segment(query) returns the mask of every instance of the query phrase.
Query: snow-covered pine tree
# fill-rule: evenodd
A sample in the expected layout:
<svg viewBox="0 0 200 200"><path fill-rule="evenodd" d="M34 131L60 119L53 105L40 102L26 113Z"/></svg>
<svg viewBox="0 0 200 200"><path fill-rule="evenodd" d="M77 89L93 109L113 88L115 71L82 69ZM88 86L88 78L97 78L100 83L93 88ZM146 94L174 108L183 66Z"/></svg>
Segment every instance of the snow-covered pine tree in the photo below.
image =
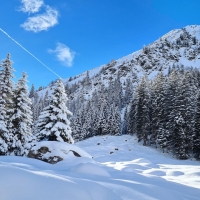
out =
<svg viewBox="0 0 200 200"><path fill-rule="evenodd" d="M151 89L151 103L152 103L151 107L152 113L151 111L152 123L152 132L150 138L150 145L155 144L156 144L156 140L158 133L161 134L161 131L164 135L164 120L165 122L164 115L164 80L165 82L164 76L162 72L160 72L156 77L153 82ZM159 142L161 146L161 139ZM158 136L161 137L161 136L162 135Z"/></svg>
<svg viewBox="0 0 200 200"><path fill-rule="evenodd" d="M37 107L38 109L39 96L37 92L33 95L35 96L32 98L32 107L31 107L33 115L33 119L34 123L37 121L38 115L38 111Z"/></svg>
<svg viewBox="0 0 200 200"><path fill-rule="evenodd" d="M81 135L82 127L81 118L81 114L80 110L79 110L76 115L76 116L73 117L73 122L72 131L72 135L75 141L77 141L81 140L82 136Z"/></svg>
<svg viewBox="0 0 200 200"><path fill-rule="evenodd" d="M41 113L40 114L37 125L38 131L37 138L40 142L41 140L54 141L58 141L63 142L74 143L74 141L71 135L70 121L68 119L68 115L72 114L68 109L66 106L67 96L66 97L64 86L60 78L58 81L57 79L56 85L52 94L49 106L45 107Z"/></svg>
<svg viewBox="0 0 200 200"><path fill-rule="evenodd" d="M97 107L95 110L94 108L93 119L93 135L98 135L98 127L99 115L99 111Z"/></svg>
<svg viewBox="0 0 200 200"><path fill-rule="evenodd" d="M132 107L132 105L134 105L134 104L133 104L131 105L130 117L131 119L131 115L135 110L135 112L134 116L135 115L134 119L136 135L137 135L138 141L139 143L143 138L143 133L142 135L143 127L143 108L142 110L143 106L143 98L140 93L140 88L139 84L136 88L134 95L134 100L131 102L134 103L135 100L135 102L135 107L133 107L133 110Z"/></svg>
<svg viewBox="0 0 200 200"><path fill-rule="evenodd" d="M129 114L127 110L127 105L124 112L124 118L122 126L122 134L129 134L128 126L129 122Z"/></svg>
<svg viewBox="0 0 200 200"><path fill-rule="evenodd" d="M48 89L45 94L43 102L43 106L46 107L49 105L49 100Z"/></svg>
<svg viewBox="0 0 200 200"><path fill-rule="evenodd" d="M164 93L165 97L164 102L164 106L165 112L164 110L165 126L165 130L167 134L167 148L168 150L172 150L173 148L173 141L174 129L174 125L175 121L174 120L177 115L177 111L178 112L174 106L177 96L177 90L180 80L177 70L173 70L170 75L167 79L167 81L164 87Z"/></svg>
<svg viewBox="0 0 200 200"><path fill-rule="evenodd" d="M81 133L79 139L80 141L85 139L87 135L87 123L86 121L83 125Z"/></svg>
<svg viewBox="0 0 200 200"><path fill-rule="evenodd" d="M80 109L80 115L81 125L83 125L84 124L86 119L85 120L86 116L86 113L85 108L83 103L82 102Z"/></svg>
<svg viewBox="0 0 200 200"><path fill-rule="evenodd" d="M87 71L86 74L86 76L84 80L84 86L86 90L89 90L91 85L89 73L89 71Z"/></svg>
<svg viewBox="0 0 200 200"><path fill-rule="evenodd" d="M157 136L156 140L158 145L163 151L164 154L165 149L167 146L167 137L166 132L161 126L157 131Z"/></svg>
<svg viewBox="0 0 200 200"><path fill-rule="evenodd" d="M89 113L87 113L86 116L85 122L84 122L81 134L81 138L80 139L82 140L87 138L90 137L91 133L90 134L91 129L90 120L91 120L89 116Z"/></svg>
<svg viewBox="0 0 200 200"><path fill-rule="evenodd" d="M82 132L83 132L82 134L84 135L84 139L85 139L92 136L92 132L93 126L92 120L91 103L89 100L87 104L86 103L85 116L85 121L83 125L83 129Z"/></svg>
<svg viewBox="0 0 200 200"><path fill-rule="evenodd" d="M1 69L0 74L0 155L4 155L9 154L12 152L13 148L13 136L11 132L13 127L10 118L12 116L13 112L13 96L14 98L13 90L14 82L13 84L12 78L14 77L13 72L14 70L12 66L12 62L10 59L10 54L8 54L5 60L4 59L0 65Z"/></svg>
<svg viewBox="0 0 200 200"><path fill-rule="evenodd" d="M120 112L118 106L116 106L114 110L114 114L113 112L115 121L114 127L115 127L113 131L114 135L121 135L121 119Z"/></svg>
<svg viewBox="0 0 200 200"><path fill-rule="evenodd" d="M186 159L188 158L187 151L186 134L184 130L185 124L184 120L180 113L178 113L174 120L175 120L174 127L173 144L173 151L176 157L180 159Z"/></svg>
<svg viewBox="0 0 200 200"><path fill-rule="evenodd" d="M34 105L34 113L35 117L34 115L36 122L38 118L44 107L43 97L42 94L40 98L38 98L37 104Z"/></svg>
<svg viewBox="0 0 200 200"><path fill-rule="evenodd" d="M31 104L31 100L28 96L28 88L26 84L27 80L27 76L26 73L23 73L21 78L18 80L14 93L14 112L12 117L11 118L13 126L13 128L12 132L14 136L14 142L15 140L14 149L14 154L18 156L22 156L27 155L31 147L31 143L33 142L34 138L32 134L31 125L32 127L32 117Z"/></svg>
<svg viewBox="0 0 200 200"><path fill-rule="evenodd" d="M187 111L185 100L185 96L183 91L184 85L183 87L182 75L176 70L174 70L170 75L168 79L165 96L166 102L165 107L168 107L168 109L166 117L167 120L166 127L168 135L167 138L167 146L168 150L172 151L177 158L182 159L186 159L188 156L188 150L187 133L186 114L186 109Z"/></svg>
<svg viewBox="0 0 200 200"><path fill-rule="evenodd" d="M98 118L97 125L98 135L103 135L107 134L107 122L104 111L103 106L103 104L100 109L99 117Z"/></svg>
<svg viewBox="0 0 200 200"><path fill-rule="evenodd" d="M120 115L119 108L113 104L111 104L110 109L108 120L109 130L109 134L114 135L120 135L121 133L121 120Z"/></svg>
<svg viewBox="0 0 200 200"><path fill-rule="evenodd" d="M184 119L186 127L185 128L186 139L187 145L187 153L192 153L192 142L193 138L192 137L194 133L194 122L195 110L196 94L197 88L195 85L191 72L186 71L183 75L183 78L181 83L181 87L183 98L182 115Z"/></svg>
<svg viewBox="0 0 200 200"><path fill-rule="evenodd" d="M197 98L196 102L197 100L196 107L196 111L195 118L194 127L193 142L193 154L195 158L199 160L200 158L200 92L198 92Z"/></svg>
<svg viewBox="0 0 200 200"><path fill-rule="evenodd" d="M139 143L142 139L143 141L143 145L147 145L149 138L148 140L151 130L150 111L150 101L148 87L148 80L147 76L144 76L137 90L136 101L137 101L136 108L136 112L135 116L136 122L136 130Z"/></svg>
<svg viewBox="0 0 200 200"><path fill-rule="evenodd" d="M35 94L35 89L34 84L32 84L31 89L29 94L29 98L33 98Z"/></svg>
<svg viewBox="0 0 200 200"><path fill-rule="evenodd" d="M71 131L72 139L73 137L74 141L75 143L74 132L74 130L73 132L75 125L75 117L73 116L71 117L70 118L70 124L72 133Z"/></svg>

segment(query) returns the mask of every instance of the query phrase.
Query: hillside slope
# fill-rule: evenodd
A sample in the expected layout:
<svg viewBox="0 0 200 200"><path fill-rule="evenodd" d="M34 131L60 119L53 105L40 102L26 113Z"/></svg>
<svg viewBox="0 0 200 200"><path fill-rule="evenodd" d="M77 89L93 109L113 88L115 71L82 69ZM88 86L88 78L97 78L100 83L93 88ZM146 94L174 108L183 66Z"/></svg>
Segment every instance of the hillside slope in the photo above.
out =
<svg viewBox="0 0 200 200"><path fill-rule="evenodd" d="M113 130L105 131L102 129L106 128L106 123L102 126L102 120L98 122L94 120L106 118L106 121L113 121L114 124L109 124L108 127L114 127L118 126L115 135L121 132L125 112L133 96L134 88L144 75L147 75L151 80L159 71L163 71L167 75L168 69L199 68L200 64L200 26L194 25L192 26L187 26L182 29L173 30L163 36L151 44L145 46L140 50L117 60L113 60L109 63L88 71L76 76L63 80L69 100L67 105L74 115L71 119L74 132L72 137L79 138L80 134L80 130L74 130L77 129L81 129L81 132L85 125L85 131L84 135L90 136L95 135L107 134L109 131L113 133ZM36 113L34 119L37 119L43 104L43 99L47 90L50 97L53 87L53 81L49 86L37 92L37 93L41 98L34 99L34 103L36 106L34 113ZM88 132L87 128L88 124L94 124L93 130ZM74 125L80 123L79 127L73 127ZM116 115L114 120L112 112ZM95 119L92 121L87 120L85 119ZM121 123L119 119L121 115ZM97 126L101 126L100 130Z"/></svg>
<svg viewBox="0 0 200 200"><path fill-rule="evenodd" d="M139 80L142 75L146 74L150 76L148 77L153 77L158 71L165 70L169 68L174 66L195 67L199 68L200 64L200 25L191 25L184 27L186 28L173 30L163 36L154 42L144 47L140 50L129 55L123 57L117 60L113 60L109 63L83 73L76 76L68 78L63 80L64 84L68 84L68 86L72 91L71 93L70 91L71 99L76 98L79 94L84 92L82 89L84 80L89 76L90 85L90 91L84 94L86 98L90 96L91 98L91 93L96 89L98 90L100 84L102 83L106 86L108 86L111 80L115 80L119 75L121 83L124 83L129 78L133 80L133 84ZM45 93L47 89L50 90L50 86L45 89L39 92L40 95ZM76 87L75 91L71 89L76 83Z"/></svg>

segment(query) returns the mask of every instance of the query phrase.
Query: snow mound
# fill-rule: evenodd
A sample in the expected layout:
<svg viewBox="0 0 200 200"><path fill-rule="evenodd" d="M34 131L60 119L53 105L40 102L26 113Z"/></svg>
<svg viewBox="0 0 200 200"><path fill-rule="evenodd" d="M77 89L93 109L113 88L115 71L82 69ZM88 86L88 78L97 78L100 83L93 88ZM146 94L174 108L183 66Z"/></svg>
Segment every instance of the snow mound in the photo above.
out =
<svg viewBox="0 0 200 200"><path fill-rule="evenodd" d="M180 171L170 171L166 174L169 176L179 176L184 175L184 173Z"/></svg>
<svg viewBox="0 0 200 200"><path fill-rule="evenodd" d="M73 153L74 156L79 157L83 157L92 159L92 156L80 148L75 145L69 144L65 142L46 141L42 141L44 142L38 142L31 150L28 155L28 157L37 159L54 164L60 161L67 159L72 156L67 155L70 153Z"/></svg>
<svg viewBox="0 0 200 200"><path fill-rule="evenodd" d="M95 164L91 163L82 163L78 165L77 165L69 170L72 171L70 172L77 173L88 174L97 176L101 176L110 177L110 175L107 171Z"/></svg>
<svg viewBox="0 0 200 200"><path fill-rule="evenodd" d="M9 165L0 165L0 169L1 181L0 180L1 187L0 191L1 195L0 199L5 200L12 199L25 200L32 200L36 199L40 200L45 199L57 199L61 200L68 199L80 200L85 199L91 199L89 193L83 188L77 184L67 179L63 179L55 175L50 174L45 172L26 170L8 166Z"/></svg>

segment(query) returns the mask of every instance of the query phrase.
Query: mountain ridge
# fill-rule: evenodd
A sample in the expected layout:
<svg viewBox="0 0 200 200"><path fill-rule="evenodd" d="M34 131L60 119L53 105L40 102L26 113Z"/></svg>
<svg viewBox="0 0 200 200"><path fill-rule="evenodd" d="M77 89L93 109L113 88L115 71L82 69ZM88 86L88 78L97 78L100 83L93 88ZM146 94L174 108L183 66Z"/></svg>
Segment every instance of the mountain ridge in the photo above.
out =
<svg viewBox="0 0 200 200"><path fill-rule="evenodd" d="M200 39L200 25L189 25L181 29L175 29L170 31L162 36L158 39L148 45L149 46L150 46L158 42L163 39L176 38L176 36L180 36L180 33L181 35L183 29L190 30L190 33L192 28L194 33L195 32L195 35L199 41ZM138 50L134 52L120 58L115 61L121 62L119 61L123 60L130 59L130 55L131 56L137 55L137 53L140 53L142 49L141 49L139 50ZM92 71L98 68L101 68L107 64L104 64L87 71ZM82 73L75 76L79 76L86 73L86 71ZM196 34L198 32L199 30L199 34ZM70 79L68 78L69 79L64 79L66 80Z"/></svg>
<svg viewBox="0 0 200 200"><path fill-rule="evenodd" d="M143 46L142 49L123 57L116 60L112 60L108 63L100 66L91 70L86 71L76 76L68 78L63 80L69 99L68 105L72 112L76 113L76 109L72 109L71 105L81 97L86 102L92 98L94 91L100 92L103 84L107 88L111 82L118 78L119 78L124 95L127 88L128 81L130 78L132 85L132 93L135 86L140 81L142 76L147 75L150 79L154 77L159 71L163 71L166 74L169 68L177 67L187 67L200 68L200 25L191 25L185 27L181 29L176 29L169 32L162 36L158 39L147 46ZM53 81L50 85L45 88L41 89L37 92L40 98L44 98L46 91L50 97L53 87Z"/></svg>

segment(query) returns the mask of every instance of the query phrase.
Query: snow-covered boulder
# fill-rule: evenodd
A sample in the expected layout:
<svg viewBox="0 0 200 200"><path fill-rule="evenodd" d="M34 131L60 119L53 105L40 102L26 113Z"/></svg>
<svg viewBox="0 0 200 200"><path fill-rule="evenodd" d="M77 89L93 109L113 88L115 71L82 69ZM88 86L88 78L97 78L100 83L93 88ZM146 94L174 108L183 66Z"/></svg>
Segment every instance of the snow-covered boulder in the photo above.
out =
<svg viewBox="0 0 200 200"><path fill-rule="evenodd" d="M91 156L83 150L75 145L69 144L65 142L47 141L42 141L44 142L40 142L36 143L34 147L32 147L32 148L28 154L28 157L38 159L49 163L54 164L65 159L67 159L68 155L70 152L74 154L74 156L79 157L93 158Z"/></svg>

